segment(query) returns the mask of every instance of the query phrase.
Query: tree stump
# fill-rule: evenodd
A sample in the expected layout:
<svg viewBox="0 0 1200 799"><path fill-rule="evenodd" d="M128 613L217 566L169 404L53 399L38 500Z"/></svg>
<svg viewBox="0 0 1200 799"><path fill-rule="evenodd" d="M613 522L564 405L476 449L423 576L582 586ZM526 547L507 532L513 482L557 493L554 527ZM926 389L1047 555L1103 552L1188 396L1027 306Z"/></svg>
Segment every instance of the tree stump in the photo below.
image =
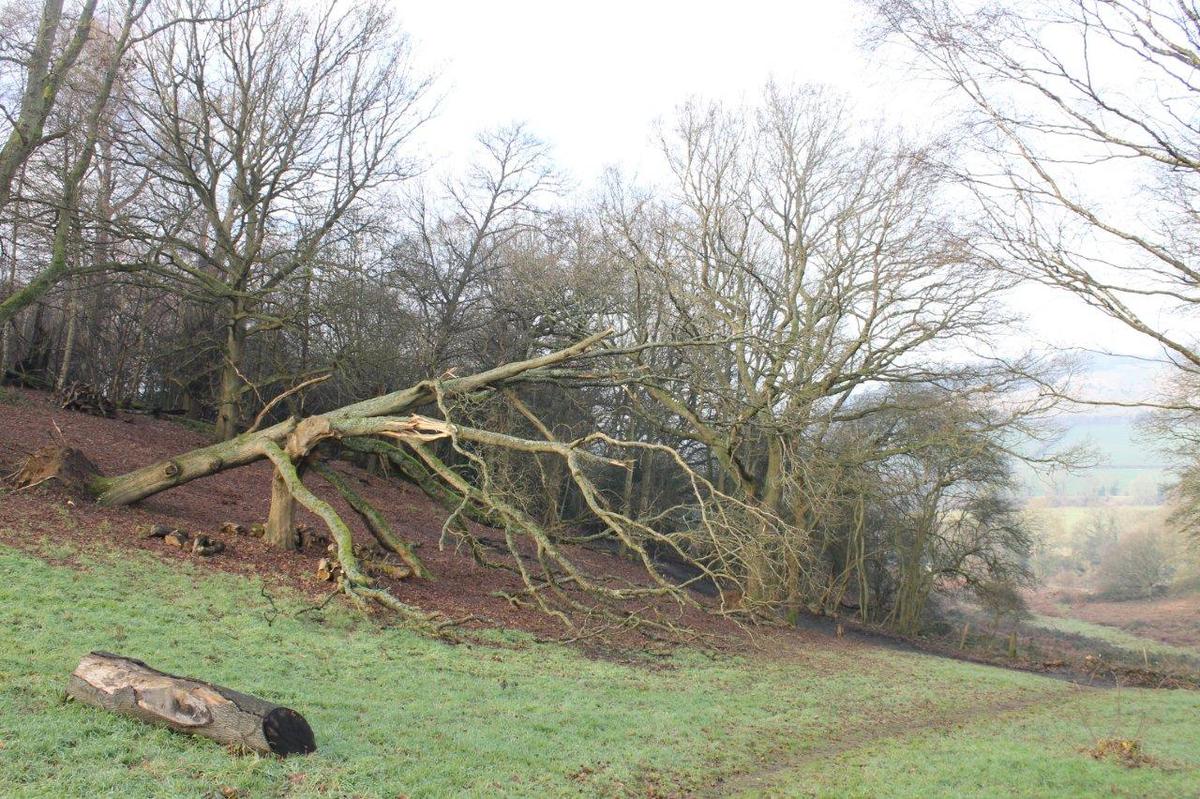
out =
<svg viewBox="0 0 1200 799"><path fill-rule="evenodd" d="M278 755L305 754L316 751L315 735L306 720L297 712L262 699L199 680L162 673L138 660L103 652L93 652L84 657L70 677L67 693L77 701L181 732L206 737L223 744L247 750Z"/></svg>
<svg viewBox="0 0 1200 799"><path fill-rule="evenodd" d="M19 488L31 487L53 480L58 482L62 488L70 493L90 496L93 488L101 475L98 469L83 453L76 449L52 443L38 450L28 457L14 477L13 482Z"/></svg>

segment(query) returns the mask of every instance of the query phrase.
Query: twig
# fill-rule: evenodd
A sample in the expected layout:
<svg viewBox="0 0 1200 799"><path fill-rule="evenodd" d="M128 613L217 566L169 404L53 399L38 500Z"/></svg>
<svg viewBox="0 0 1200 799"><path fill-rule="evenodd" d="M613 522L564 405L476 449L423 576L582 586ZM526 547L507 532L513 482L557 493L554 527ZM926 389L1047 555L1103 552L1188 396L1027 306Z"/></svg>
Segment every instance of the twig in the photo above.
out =
<svg viewBox="0 0 1200 799"><path fill-rule="evenodd" d="M266 590L265 585L261 585L260 588L261 595L267 600L270 606L270 614L264 613L264 617L269 627L272 626L274 621L279 615L278 609L272 597Z"/></svg>
<svg viewBox="0 0 1200 799"><path fill-rule="evenodd" d="M269 402L260 410L251 426L245 431L247 434L255 432L259 427L266 416L275 406L288 397L309 386L325 381L331 377L333 373L329 373L302 382L278 395Z"/></svg>
<svg viewBox="0 0 1200 799"><path fill-rule="evenodd" d="M319 605L310 606L302 609L293 615L297 618L306 613L322 611L341 591L340 587L331 592Z"/></svg>

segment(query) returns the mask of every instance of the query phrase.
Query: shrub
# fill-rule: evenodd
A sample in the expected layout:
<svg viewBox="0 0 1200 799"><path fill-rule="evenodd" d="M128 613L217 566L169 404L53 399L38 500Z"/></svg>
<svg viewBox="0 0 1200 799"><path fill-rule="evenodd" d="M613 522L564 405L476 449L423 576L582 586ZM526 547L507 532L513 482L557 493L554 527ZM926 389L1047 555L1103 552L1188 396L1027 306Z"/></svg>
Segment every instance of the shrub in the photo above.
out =
<svg viewBox="0 0 1200 799"><path fill-rule="evenodd" d="M1118 542L1107 549L1098 571L1098 588L1101 596L1110 599L1122 600L1150 598L1166 592L1176 568L1174 547L1163 533L1156 531L1138 531L1123 536Z"/></svg>

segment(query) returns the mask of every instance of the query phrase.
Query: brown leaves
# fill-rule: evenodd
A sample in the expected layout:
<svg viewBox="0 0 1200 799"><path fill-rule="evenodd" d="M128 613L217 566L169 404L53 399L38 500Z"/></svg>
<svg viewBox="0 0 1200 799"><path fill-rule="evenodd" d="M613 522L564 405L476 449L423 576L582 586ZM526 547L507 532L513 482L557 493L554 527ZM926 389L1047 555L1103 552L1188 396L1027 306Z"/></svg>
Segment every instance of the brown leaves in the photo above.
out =
<svg viewBox="0 0 1200 799"><path fill-rule="evenodd" d="M334 559L326 557L320 560L317 567L316 574L317 579L324 582L335 582L342 573L341 565Z"/></svg>
<svg viewBox="0 0 1200 799"><path fill-rule="evenodd" d="M1095 746L1084 751L1096 760L1110 759L1127 768L1135 768L1155 763L1153 759L1144 752L1141 742L1136 739L1104 738L1097 741Z"/></svg>

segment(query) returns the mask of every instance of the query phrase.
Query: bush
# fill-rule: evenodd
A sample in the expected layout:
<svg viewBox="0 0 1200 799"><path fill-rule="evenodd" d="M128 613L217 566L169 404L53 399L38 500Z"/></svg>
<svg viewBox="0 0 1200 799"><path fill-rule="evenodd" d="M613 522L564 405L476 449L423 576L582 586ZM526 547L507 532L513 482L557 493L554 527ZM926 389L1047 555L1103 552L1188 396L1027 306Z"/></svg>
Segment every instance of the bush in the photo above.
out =
<svg viewBox="0 0 1200 799"><path fill-rule="evenodd" d="M1174 547L1172 542L1163 534L1157 531L1139 531L1123 536L1118 542L1107 549L1098 570L1098 587L1101 597L1117 600L1146 599L1166 593L1176 568Z"/></svg>
<svg viewBox="0 0 1200 799"><path fill-rule="evenodd" d="M1005 622L1016 622L1030 618L1031 614L1024 598L1015 584L1004 581L985 581L973 587L973 593L980 606L989 617L993 630Z"/></svg>

